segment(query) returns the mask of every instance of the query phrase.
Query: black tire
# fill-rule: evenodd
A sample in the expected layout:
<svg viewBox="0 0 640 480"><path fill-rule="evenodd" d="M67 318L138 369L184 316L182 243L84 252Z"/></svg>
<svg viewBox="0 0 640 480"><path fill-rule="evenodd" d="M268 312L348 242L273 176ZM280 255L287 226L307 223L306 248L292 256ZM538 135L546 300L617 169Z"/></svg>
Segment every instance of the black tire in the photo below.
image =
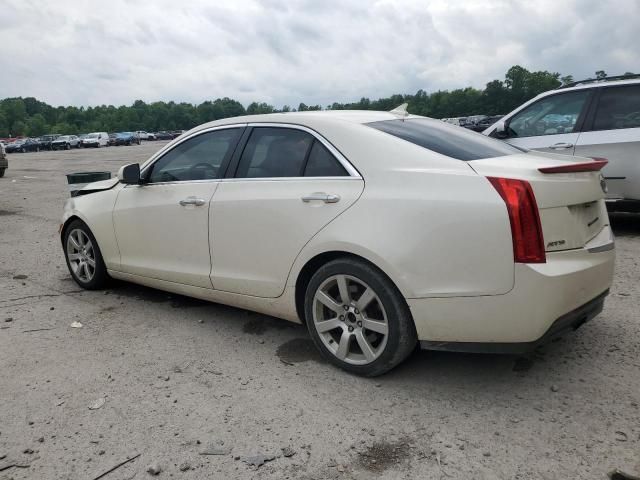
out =
<svg viewBox="0 0 640 480"><path fill-rule="evenodd" d="M38 152L40 151L40 147L38 146L36 146L35 151Z"/></svg>
<svg viewBox="0 0 640 480"><path fill-rule="evenodd" d="M414 323L408 305L398 289L384 273L374 266L362 260L347 257L334 260L322 266L312 277L306 289L304 308L306 322L308 330L313 341L324 357L331 363L347 371L361 376L372 377L384 374L402 362L415 350L417 343L417 337ZM369 363L357 365L340 359L327 347L316 329L314 319L314 298L317 291L326 281L337 275L345 275L363 282L374 291L386 312L388 332L386 342L378 357Z"/></svg>
<svg viewBox="0 0 640 480"><path fill-rule="evenodd" d="M26 150L23 146L20 151L22 153L26 153Z"/></svg>
<svg viewBox="0 0 640 480"><path fill-rule="evenodd" d="M65 229L63 235L63 249L67 265L70 273L75 282L81 287L88 290L95 290L103 288L107 285L110 279L107 272L98 244L90 229L85 223L77 219L71 222ZM70 234L76 230L81 230L91 241L93 248L93 258L95 262L95 269L93 275L87 282L78 276L72 267L69 257L68 243Z"/></svg>
<svg viewBox="0 0 640 480"><path fill-rule="evenodd" d="M4 177L6 168L0 168L0 178Z"/></svg>
<svg viewBox="0 0 640 480"><path fill-rule="evenodd" d="M66 145L65 143L65 148L66 150L70 150L71 148L71 146L68 142Z"/></svg>

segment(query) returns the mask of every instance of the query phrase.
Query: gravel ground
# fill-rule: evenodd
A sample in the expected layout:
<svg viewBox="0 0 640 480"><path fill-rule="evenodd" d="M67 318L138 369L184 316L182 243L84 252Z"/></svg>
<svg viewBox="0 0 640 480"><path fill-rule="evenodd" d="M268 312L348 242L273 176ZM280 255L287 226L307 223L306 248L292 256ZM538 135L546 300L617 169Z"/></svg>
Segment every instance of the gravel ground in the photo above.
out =
<svg viewBox="0 0 640 480"><path fill-rule="evenodd" d="M280 478L303 479L349 478L554 479L604 479L614 467L640 476L640 216L617 215L612 219L617 236L618 256L616 278L603 314L581 329L527 357L418 352L393 372L377 379L355 378L320 361L303 327L277 319L124 283L102 292L82 292L68 274L56 232L67 191L64 173L86 170L117 170L120 164L144 160L162 144L151 141L140 146L10 155L10 167L0 184L0 479L93 479L128 459L133 459L101 479L150 478L149 466L161 470L159 478ZM72 322L81 322L83 328L71 328Z"/></svg>

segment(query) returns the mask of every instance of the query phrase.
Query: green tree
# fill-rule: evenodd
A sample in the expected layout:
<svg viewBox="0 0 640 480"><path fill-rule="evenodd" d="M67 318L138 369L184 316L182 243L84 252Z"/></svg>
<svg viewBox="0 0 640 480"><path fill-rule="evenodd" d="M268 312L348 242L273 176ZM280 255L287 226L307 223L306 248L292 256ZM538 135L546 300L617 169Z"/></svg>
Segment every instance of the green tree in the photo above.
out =
<svg viewBox="0 0 640 480"><path fill-rule="evenodd" d="M49 132L49 126L48 126L44 117L40 112L31 117L27 121L27 134L31 137L38 137L45 134Z"/></svg>

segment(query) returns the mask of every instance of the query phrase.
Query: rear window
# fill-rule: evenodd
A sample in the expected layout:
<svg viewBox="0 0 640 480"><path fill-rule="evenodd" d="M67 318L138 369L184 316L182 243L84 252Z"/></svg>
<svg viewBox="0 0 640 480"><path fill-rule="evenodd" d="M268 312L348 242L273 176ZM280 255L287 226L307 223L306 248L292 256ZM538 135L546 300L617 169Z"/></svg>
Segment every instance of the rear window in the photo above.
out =
<svg viewBox="0 0 640 480"><path fill-rule="evenodd" d="M523 151L509 144L490 138L478 133L459 127L448 125L442 121L424 118L415 118L379 121L366 124L371 127L432 151L459 160L467 161L504 156L519 153Z"/></svg>

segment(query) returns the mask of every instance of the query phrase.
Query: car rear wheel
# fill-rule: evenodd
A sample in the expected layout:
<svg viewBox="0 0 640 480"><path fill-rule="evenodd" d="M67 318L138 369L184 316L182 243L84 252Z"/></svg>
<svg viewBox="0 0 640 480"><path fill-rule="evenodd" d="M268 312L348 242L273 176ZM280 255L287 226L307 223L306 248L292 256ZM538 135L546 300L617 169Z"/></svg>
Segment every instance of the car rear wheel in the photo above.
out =
<svg viewBox="0 0 640 480"><path fill-rule="evenodd" d="M343 369L356 374L370 377L383 374L402 362L416 347L417 339L411 314L403 297L387 276L375 267L357 259L345 258L331 261L319 269L311 278L305 296L305 315L307 326L313 341L328 361Z"/></svg>
<svg viewBox="0 0 640 480"><path fill-rule="evenodd" d="M63 241L64 248L67 265L72 276L78 285L85 289L92 290L99 289L105 286L109 278L106 269L100 250L94 236L84 222L75 219L65 230Z"/></svg>
<svg viewBox="0 0 640 480"><path fill-rule="evenodd" d="M3 168L0 168L0 178L4 177L5 171L7 169Z"/></svg>
<svg viewBox="0 0 640 480"><path fill-rule="evenodd" d="M22 152L20 153L26 153L26 150L23 146L20 151Z"/></svg>

